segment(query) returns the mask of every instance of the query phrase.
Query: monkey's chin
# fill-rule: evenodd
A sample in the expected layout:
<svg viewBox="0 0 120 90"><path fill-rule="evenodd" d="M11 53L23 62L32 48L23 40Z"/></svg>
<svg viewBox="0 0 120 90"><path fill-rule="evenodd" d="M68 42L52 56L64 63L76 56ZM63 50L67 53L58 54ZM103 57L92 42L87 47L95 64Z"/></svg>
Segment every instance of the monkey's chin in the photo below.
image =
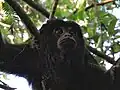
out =
<svg viewBox="0 0 120 90"><path fill-rule="evenodd" d="M69 51L74 50L76 47L76 42L72 39L64 39L60 41L58 45L58 47L60 50Z"/></svg>

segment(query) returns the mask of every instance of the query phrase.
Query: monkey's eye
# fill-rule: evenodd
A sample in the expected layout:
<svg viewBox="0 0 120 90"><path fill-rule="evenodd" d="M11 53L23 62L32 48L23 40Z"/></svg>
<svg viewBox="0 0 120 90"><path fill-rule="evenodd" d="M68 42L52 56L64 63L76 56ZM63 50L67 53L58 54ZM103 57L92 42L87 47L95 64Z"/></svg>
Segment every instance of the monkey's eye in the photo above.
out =
<svg viewBox="0 0 120 90"><path fill-rule="evenodd" d="M73 36L74 36L78 33L72 28L74 27L68 27L68 29L69 33Z"/></svg>
<svg viewBox="0 0 120 90"><path fill-rule="evenodd" d="M54 33L58 35L61 35L63 33L63 29L61 28L56 28L55 30L54 28Z"/></svg>
<svg viewBox="0 0 120 90"><path fill-rule="evenodd" d="M76 35L76 32L72 31L69 31L70 34L74 36Z"/></svg>

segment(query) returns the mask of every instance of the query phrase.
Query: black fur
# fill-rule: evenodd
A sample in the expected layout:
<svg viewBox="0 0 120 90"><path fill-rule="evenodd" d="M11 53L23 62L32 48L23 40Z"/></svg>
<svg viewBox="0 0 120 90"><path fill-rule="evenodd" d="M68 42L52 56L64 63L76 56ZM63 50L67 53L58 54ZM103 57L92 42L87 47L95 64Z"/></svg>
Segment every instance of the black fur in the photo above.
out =
<svg viewBox="0 0 120 90"><path fill-rule="evenodd" d="M12 53L8 56L10 56L10 58L3 57L6 61L0 65L1 71L3 71L21 76L26 78L29 82L30 83L32 83L34 89L40 90L44 89L49 90L108 90L110 83L110 78L108 74L105 74L105 71L101 69L99 65L89 52L85 47L84 40L82 34L81 29L79 25L72 21L66 21L60 20L56 19L58 20L50 20L40 28L40 43L37 43L39 47L39 49L33 48L28 47L30 46L24 46L18 51L13 48L9 47L10 50L6 49L4 50L8 50L5 53L1 52L5 57L8 53ZM22 52L19 51L23 50L22 51ZM13 53L10 52L13 51Z"/></svg>
<svg viewBox="0 0 120 90"><path fill-rule="evenodd" d="M49 78L49 79L45 81L48 82L46 86L52 90L108 90L109 86L111 83L111 76L110 78L108 74L105 74L105 71L100 68L100 67L90 53L85 47L85 46L82 34L79 25L72 21L54 20L50 20L52 21L48 21L46 25L45 23L41 29L41 49L46 52L43 58L46 58L46 56L49 63L50 61L50 66L53 66L47 68L51 68L52 71L50 72L55 72L50 74L53 76L54 74L54 79L53 77ZM73 41L71 41L65 38L67 37L69 38ZM72 34L68 32L70 31L68 30L72 31ZM72 44L70 47L66 45L69 45ZM68 35L65 37L66 33ZM93 64L90 62L94 62ZM56 29L57 30L59 31L57 32ZM56 33L55 33L56 30L57 33ZM62 29L63 31L60 30ZM62 43L60 43L61 41ZM63 42L62 41L63 39Z"/></svg>

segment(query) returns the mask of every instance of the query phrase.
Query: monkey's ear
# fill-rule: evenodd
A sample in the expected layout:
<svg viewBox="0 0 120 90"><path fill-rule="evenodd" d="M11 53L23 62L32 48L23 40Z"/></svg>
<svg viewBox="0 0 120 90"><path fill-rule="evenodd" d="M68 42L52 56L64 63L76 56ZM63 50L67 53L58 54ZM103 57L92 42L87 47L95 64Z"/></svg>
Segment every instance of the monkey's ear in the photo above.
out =
<svg viewBox="0 0 120 90"><path fill-rule="evenodd" d="M48 20L44 22L44 23L39 30L40 35L41 34L48 29L49 31L50 27L49 29L50 24L52 24L52 20Z"/></svg>
<svg viewBox="0 0 120 90"><path fill-rule="evenodd" d="M44 33L46 31L51 29L49 28L54 26L50 24L53 24L55 20L47 20L41 27L39 31L40 34Z"/></svg>
<svg viewBox="0 0 120 90"><path fill-rule="evenodd" d="M43 24L39 30L40 35L41 34L47 30L49 30L49 22L48 24L47 22Z"/></svg>
<svg viewBox="0 0 120 90"><path fill-rule="evenodd" d="M39 28L39 33L42 34L44 30L45 25L44 23L40 29Z"/></svg>

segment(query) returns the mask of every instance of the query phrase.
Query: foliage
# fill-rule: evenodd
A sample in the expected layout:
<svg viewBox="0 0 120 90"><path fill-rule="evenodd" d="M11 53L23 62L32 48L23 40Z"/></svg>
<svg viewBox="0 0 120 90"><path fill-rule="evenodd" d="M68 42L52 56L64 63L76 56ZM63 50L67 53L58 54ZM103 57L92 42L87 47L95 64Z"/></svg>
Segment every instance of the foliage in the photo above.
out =
<svg viewBox="0 0 120 90"><path fill-rule="evenodd" d="M113 0L70 0L59 0L59 3L56 10L55 15L58 18L68 20L72 20L76 22L82 27L85 40L87 45L90 46L94 47L98 50L102 51L105 54L109 55L114 58L117 53L120 53L120 30L119 25L120 27L120 21L117 17L110 13L113 10L120 7L120 1L118 0L115 1ZM30 32L26 28L19 17L16 13L4 0L0 0L0 29L2 33L3 38L7 40L9 43L16 44L21 44L26 43L26 39L27 40L32 36ZM26 0L17 0L18 4L19 2L22 8L30 18L36 26L39 29L43 23L46 19L42 14L33 8L28 5L28 4L24 2ZM43 6L47 11L52 12L52 10L53 4L55 0L30 0ZM99 57L98 58L95 54L95 57L102 66L104 67L104 60ZM2 74L5 79L6 76Z"/></svg>
<svg viewBox="0 0 120 90"><path fill-rule="evenodd" d="M106 54L112 55L113 59L116 53L120 52L120 48L119 44L120 44L119 28L116 28L116 26L119 27L119 19L115 18L117 17L108 12L109 11L119 7L120 5L119 1L108 3L109 4L99 5L97 7L97 2L101 3L103 2L107 2L107 0L106 1L101 1L97 0L96 2L89 0L59 0L59 5L58 3L57 9L55 15L57 17L63 19L73 20L79 24L83 29L83 33L85 37L86 43L89 45L91 45L97 48L101 51ZM6 2L2 1L0 1L0 14L1 12L0 19L0 28L3 35L8 41L10 43L16 44L23 43L31 36L29 32L14 11ZM47 19L34 9L32 8L27 4L21 0L20 2L21 6L23 9L31 19L38 28L39 29L43 22L44 21ZM32 0L35 2L40 4L50 12L51 12L54 0ZM94 6L90 8L87 9L87 5L88 7L93 4L94 4ZM9 37L13 36L12 37L12 38Z"/></svg>

